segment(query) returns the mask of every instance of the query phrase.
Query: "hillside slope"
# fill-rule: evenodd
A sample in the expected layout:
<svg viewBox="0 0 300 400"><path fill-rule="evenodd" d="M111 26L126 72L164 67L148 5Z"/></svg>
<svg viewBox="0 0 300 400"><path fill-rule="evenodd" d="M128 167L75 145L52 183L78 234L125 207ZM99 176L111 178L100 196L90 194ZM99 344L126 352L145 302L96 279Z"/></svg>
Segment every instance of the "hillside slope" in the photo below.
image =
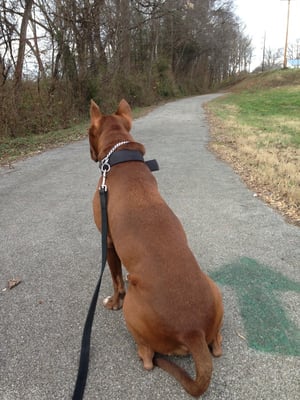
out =
<svg viewBox="0 0 300 400"><path fill-rule="evenodd" d="M258 196L285 215L292 222L300 226L300 70L280 70L247 76L231 87L226 95L206 105L210 122L212 139L211 147L221 158L229 162Z"/></svg>

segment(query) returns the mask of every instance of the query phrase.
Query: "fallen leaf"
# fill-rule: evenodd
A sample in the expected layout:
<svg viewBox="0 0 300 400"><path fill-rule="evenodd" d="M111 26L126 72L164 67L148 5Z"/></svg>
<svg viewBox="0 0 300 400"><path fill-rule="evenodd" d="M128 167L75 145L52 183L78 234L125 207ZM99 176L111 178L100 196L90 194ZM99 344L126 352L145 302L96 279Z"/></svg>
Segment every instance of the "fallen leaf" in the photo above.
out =
<svg viewBox="0 0 300 400"><path fill-rule="evenodd" d="M237 336L246 341L247 339L242 335L238 332L236 332Z"/></svg>
<svg viewBox="0 0 300 400"><path fill-rule="evenodd" d="M19 278L13 278L9 280L8 283L8 288L11 289L15 287L21 283L21 279Z"/></svg>

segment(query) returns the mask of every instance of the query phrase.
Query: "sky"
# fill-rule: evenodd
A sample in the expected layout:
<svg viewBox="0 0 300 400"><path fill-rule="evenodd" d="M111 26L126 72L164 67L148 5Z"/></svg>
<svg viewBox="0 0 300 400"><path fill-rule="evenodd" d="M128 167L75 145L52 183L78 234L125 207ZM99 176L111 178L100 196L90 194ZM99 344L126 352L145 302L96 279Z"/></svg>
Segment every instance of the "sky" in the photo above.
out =
<svg viewBox="0 0 300 400"><path fill-rule="evenodd" d="M235 12L246 26L246 34L250 36L254 50L252 65L252 69L261 64L262 60L263 51L264 35L266 35L266 48L275 51L279 48L284 48L285 44L285 40L287 23L288 0L234 0L235 7ZM296 49L298 38L299 48L300 52L300 0L290 0L290 9L289 30L288 41L290 45L293 43Z"/></svg>

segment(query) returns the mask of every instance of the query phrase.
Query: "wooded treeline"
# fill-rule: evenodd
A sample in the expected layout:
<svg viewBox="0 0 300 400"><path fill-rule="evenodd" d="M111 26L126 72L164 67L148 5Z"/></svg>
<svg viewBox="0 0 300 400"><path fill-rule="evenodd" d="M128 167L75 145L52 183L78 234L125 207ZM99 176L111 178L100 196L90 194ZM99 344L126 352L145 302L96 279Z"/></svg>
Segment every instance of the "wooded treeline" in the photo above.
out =
<svg viewBox="0 0 300 400"><path fill-rule="evenodd" d="M206 92L223 80L248 68L251 61L251 42L245 34L234 12L232 0L30 0L0 0L0 135L19 135L28 132L38 133L45 130L68 125L86 114L88 99L93 98L109 110L124 96L132 105L149 105L162 98Z"/></svg>

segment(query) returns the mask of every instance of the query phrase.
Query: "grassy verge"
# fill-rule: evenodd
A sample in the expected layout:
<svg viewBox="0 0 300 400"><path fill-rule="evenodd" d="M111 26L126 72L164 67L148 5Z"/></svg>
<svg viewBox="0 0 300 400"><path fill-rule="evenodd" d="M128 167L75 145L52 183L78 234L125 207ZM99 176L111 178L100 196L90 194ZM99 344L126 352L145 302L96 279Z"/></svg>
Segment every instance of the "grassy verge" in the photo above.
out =
<svg viewBox="0 0 300 400"><path fill-rule="evenodd" d="M242 177L245 181L262 199L281 212L294 223L300 226L300 71L277 71L277 72L249 79L233 90L235 91L206 105L210 122L212 138L211 147L221 158L229 162Z"/></svg>
<svg viewBox="0 0 300 400"><path fill-rule="evenodd" d="M11 165L13 162L41 152L51 148L60 146L70 142L84 138L86 136L88 123L84 122L71 128L64 129L46 133L32 135L28 135L14 138L5 136L0 138L0 165Z"/></svg>
<svg viewBox="0 0 300 400"><path fill-rule="evenodd" d="M89 124L88 120L81 123L81 124L68 128L45 133L29 135L14 138L6 136L0 137L0 165L5 166L11 166L13 162L44 151L48 149L60 146L75 141L83 139L87 136L87 132ZM142 108L137 108L133 110L133 117L136 118L140 117L151 111L154 107L146 107Z"/></svg>

